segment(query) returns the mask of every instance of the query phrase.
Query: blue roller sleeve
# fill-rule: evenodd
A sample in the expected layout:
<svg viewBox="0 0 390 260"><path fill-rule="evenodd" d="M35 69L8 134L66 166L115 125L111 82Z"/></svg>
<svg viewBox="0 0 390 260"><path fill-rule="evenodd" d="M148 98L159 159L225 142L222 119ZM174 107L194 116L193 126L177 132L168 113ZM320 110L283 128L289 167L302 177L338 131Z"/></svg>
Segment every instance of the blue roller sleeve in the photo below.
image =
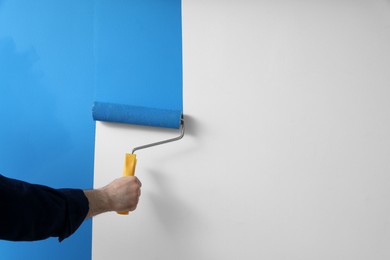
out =
<svg viewBox="0 0 390 260"><path fill-rule="evenodd" d="M180 128L180 124L182 115L182 111L177 110L173 110L143 107L110 103L100 102L95 102L93 108L93 116L94 120L112 122L131 124L149 126L169 128Z"/></svg>

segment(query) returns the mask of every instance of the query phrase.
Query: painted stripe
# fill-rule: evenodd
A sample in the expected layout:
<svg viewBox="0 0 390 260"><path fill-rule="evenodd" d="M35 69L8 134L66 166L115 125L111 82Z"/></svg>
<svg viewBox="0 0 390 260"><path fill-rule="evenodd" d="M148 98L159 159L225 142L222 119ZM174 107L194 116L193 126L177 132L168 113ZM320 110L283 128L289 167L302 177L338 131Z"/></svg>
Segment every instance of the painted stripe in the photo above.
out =
<svg viewBox="0 0 390 260"><path fill-rule="evenodd" d="M181 0L143 0L123 1L97 0L95 8L95 44L96 66L96 96L95 101L108 103L157 108L182 111L182 55L181 32Z"/></svg>
<svg viewBox="0 0 390 260"><path fill-rule="evenodd" d="M181 19L181 0L142 0L120 1L98 0L95 11L95 29L96 79L96 97L95 101L112 104L119 104L116 116L120 116L117 121L123 121L124 116L129 118L133 116L137 119L135 123L149 124L156 126L162 118L167 122L174 122L166 127L179 127L179 119L183 110L182 87L182 42ZM156 128L127 126L97 122L94 183L98 187L121 175L125 153L135 146L178 136L178 131ZM143 221L141 216L146 211L138 210L127 216L120 216L116 214L107 214L94 219L93 230L93 259L109 259L113 256L124 256L130 254L131 257L139 258L139 252L144 252L150 241L150 236L145 243L142 232L132 232L138 227L145 226L150 232L153 228ZM146 172L145 168L161 170L163 165L156 165L156 158L145 152L140 154L135 173L151 187L152 181L146 179L151 173ZM171 162L175 160L174 156L170 156L169 152L174 145L166 145L164 156L160 153L158 158L164 157L171 158ZM147 201L143 195L142 204L144 209L154 205ZM128 105L139 108L131 110L134 115L130 115L126 106L124 110L122 105ZM148 108L141 111L139 107ZM112 115L107 116L112 119Z"/></svg>

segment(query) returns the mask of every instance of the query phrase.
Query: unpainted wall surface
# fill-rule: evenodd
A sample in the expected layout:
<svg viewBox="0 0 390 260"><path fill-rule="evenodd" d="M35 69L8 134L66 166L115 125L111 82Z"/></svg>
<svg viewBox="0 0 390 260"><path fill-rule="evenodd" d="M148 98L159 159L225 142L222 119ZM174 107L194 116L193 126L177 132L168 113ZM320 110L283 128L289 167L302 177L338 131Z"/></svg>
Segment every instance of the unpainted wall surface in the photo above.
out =
<svg viewBox="0 0 390 260"><path fill-rule="evenodd" d="M180 142L140 152L137 173L143 183L142 196L138 209L127 217L110 214L99 216L93 221L93 259L106 259L125 256L136 259L325 259L388 259L390 255L389 162L390 144L389 89L390 73L390 6L388 1L186 1L182 3L184 65L184 107L187 125L187 135ZM98 123L95 156L95 186L101 186L121 173L124 153L137 145L175 135L175 131L163 131L140 127Z"/></svg>

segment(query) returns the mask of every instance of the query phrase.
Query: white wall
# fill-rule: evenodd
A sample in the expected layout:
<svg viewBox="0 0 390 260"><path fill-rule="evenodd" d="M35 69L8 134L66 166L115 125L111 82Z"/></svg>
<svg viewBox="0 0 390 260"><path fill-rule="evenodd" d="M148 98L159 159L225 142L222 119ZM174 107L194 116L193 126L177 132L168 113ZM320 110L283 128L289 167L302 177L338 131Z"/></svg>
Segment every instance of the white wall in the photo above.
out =
<svg viewBox="0 0 390 260"><path fill-rule="evenodd" d="M142 196L138 209L129 216L120 216L114 213L100 216L94 219L93 234L93 259L183 259L187 260L214 259L390 259L390 253L390 101L390 2L381 0L339 1L219 1L183 0L184 94L187 133L183 141L139 152L137 174L143 183ZM136 145L176 135L176 131L110 124L97 122L95 165L95 186L100 187L121 174L124 153Z"/></svg>

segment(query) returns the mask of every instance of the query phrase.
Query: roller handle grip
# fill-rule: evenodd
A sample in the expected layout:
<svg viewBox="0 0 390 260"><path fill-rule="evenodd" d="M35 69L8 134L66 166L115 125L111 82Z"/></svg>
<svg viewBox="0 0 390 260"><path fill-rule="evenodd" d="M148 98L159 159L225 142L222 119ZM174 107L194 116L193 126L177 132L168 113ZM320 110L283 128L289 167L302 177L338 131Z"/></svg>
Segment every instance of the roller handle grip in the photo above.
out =
<svg viewBox="0 0 390 260"><path fill-rule="evenodd" d="M123 172L123 176L134 176L135 169L137 160L136 159L136 155L134 154L126 154L125 157ZM128 215L129 213L129 211L122 211L116 213L123 215Z"/></svg>

